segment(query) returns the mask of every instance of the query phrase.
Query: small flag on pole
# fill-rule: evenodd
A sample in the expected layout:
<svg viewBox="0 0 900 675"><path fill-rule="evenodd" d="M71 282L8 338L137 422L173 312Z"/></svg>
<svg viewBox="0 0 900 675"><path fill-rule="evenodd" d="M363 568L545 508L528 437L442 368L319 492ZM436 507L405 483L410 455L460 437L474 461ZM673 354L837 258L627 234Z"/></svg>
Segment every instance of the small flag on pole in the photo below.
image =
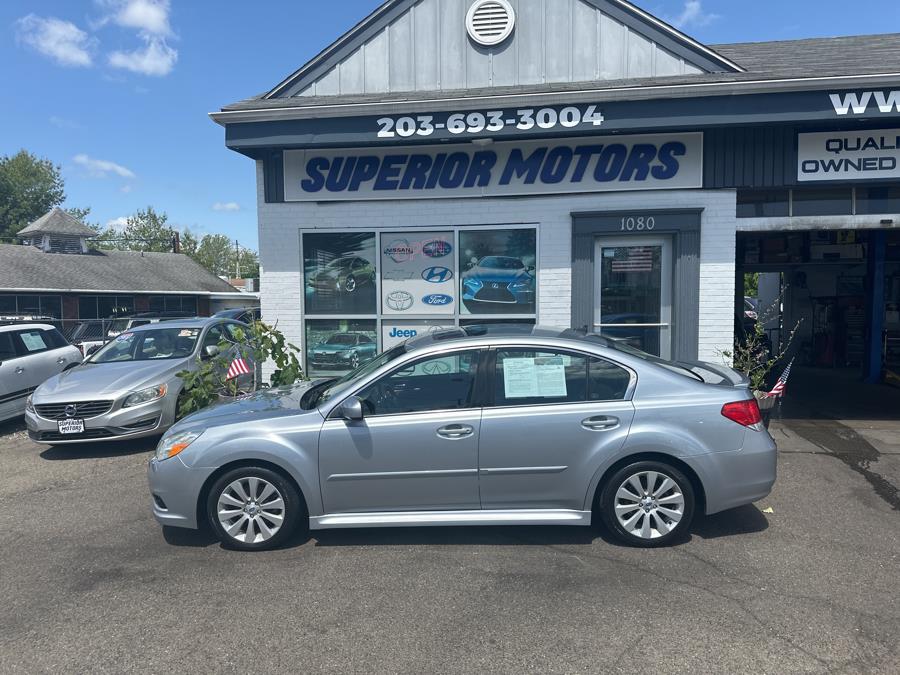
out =
<svg viewBox="0 0 900 675"><path fill-rule="evenodd" d="M786 385L794 361L793 357L783 372L778 379L772 390L765 395L768 397L783 397Z"/></svg>
<svg viewBox="0 0 900 675"><path fill-rule="evenodd" d="M235 358L229 366L226 376L226 381L238 377L238 376L252 373L245 359L241 358Z"/></svg>

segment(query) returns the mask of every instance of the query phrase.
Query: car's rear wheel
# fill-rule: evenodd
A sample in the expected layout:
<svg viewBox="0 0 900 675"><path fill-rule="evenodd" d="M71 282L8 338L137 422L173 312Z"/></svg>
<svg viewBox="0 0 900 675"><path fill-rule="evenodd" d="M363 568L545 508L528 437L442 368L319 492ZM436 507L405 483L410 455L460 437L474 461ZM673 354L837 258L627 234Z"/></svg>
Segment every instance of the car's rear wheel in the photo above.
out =
<svg viewBox="0 0 900 675"><path fill-rule="evenodd" d="M658 547L667 545L687 532L693 518L695 503L694 491L690 480L674 466L658 461L640 461L623 467L614 473L605 483L599 499L600 514L609 531L621 541L630 545L641 547Z"/></svg>
<svg viewBox="0 0 900 675"><path fill-rule="evenodd" d="M280 474L267 468L250 466L237 468L223 474L213 485L207 498L207 511L210 523L217 536L226 547L242 550L262 550L274 548L284 543L298 528L308 524L305 506L299 493L293 483Z"/></svg>
<svg viewBox="0 0 900 675"><path fill-rule="evenodd" d="M345 284L345 291L350 294L356 290L357 284L355 277L352 274L347 277Z"/></svg>

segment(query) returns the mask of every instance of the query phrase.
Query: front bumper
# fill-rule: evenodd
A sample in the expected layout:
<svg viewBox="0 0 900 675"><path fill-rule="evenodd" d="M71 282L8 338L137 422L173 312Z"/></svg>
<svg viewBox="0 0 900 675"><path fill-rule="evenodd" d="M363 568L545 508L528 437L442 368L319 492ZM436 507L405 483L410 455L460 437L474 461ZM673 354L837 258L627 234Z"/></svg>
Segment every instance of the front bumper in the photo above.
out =
<svg viewBox="0 0 900 675"><path fill-rule="evenodd" d="M197 529L198 500L205 482L215 469L209 468L190 468L183 463L180 457L175 457L160 461L155 458L151 459L148 465L148 479L151 495L154 518L160 525L192 529Z"/></svg>
<svg viewBox="0 0 900 675"><path fill-rule="evenodd" d="M98 416L84 418L85 431L81 434L59 434L57 420L42 417L34 412L26 411L25 418L28 434L31 439L39 443L66 444L88 443L145 437L163 434L174 422L174 405L169 402L167 396L157 401L128 408L121 408L117 401L110 411Z"/></svg>

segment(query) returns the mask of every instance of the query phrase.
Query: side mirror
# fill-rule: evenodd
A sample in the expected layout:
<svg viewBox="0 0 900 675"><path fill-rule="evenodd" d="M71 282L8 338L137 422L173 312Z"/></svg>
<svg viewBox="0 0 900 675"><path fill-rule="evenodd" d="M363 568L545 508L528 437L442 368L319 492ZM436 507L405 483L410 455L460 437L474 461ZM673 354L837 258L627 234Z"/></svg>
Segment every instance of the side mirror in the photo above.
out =
<svg viewBox="0 0 900 675"><path fill-rule="evenodd" d="M364 419L364 414L361 400L355 396L351 396L344 401L340 407L340 413L343 418L348 421L360 421Z"/></svg>
<svg viewBox="0 0 900 675"><path fill-rule="evenodd" d="M220 352L218 345L210 345L206 346L202 355L202 358L206 359L210 359L216 357Z"/></svg>

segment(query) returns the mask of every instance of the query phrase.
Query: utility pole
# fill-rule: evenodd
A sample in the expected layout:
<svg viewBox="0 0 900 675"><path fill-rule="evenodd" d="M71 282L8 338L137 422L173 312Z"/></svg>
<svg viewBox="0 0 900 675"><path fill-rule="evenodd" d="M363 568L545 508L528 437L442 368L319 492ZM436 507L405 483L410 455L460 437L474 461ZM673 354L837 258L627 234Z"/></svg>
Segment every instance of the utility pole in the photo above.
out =
<svg viewBox="0 0 900 675"><path fill-rule="evenodd" d="M239 244L237 239L235 239L235 279L240 279L240 253Z"/></svg>
<svg viewBox="0 0 900 675"><path fill-rule="evenodd" d="M178 231L175 231L173 235L172 241L173 253L180 253L181 251L180 239L180 235Z"/></svg>

